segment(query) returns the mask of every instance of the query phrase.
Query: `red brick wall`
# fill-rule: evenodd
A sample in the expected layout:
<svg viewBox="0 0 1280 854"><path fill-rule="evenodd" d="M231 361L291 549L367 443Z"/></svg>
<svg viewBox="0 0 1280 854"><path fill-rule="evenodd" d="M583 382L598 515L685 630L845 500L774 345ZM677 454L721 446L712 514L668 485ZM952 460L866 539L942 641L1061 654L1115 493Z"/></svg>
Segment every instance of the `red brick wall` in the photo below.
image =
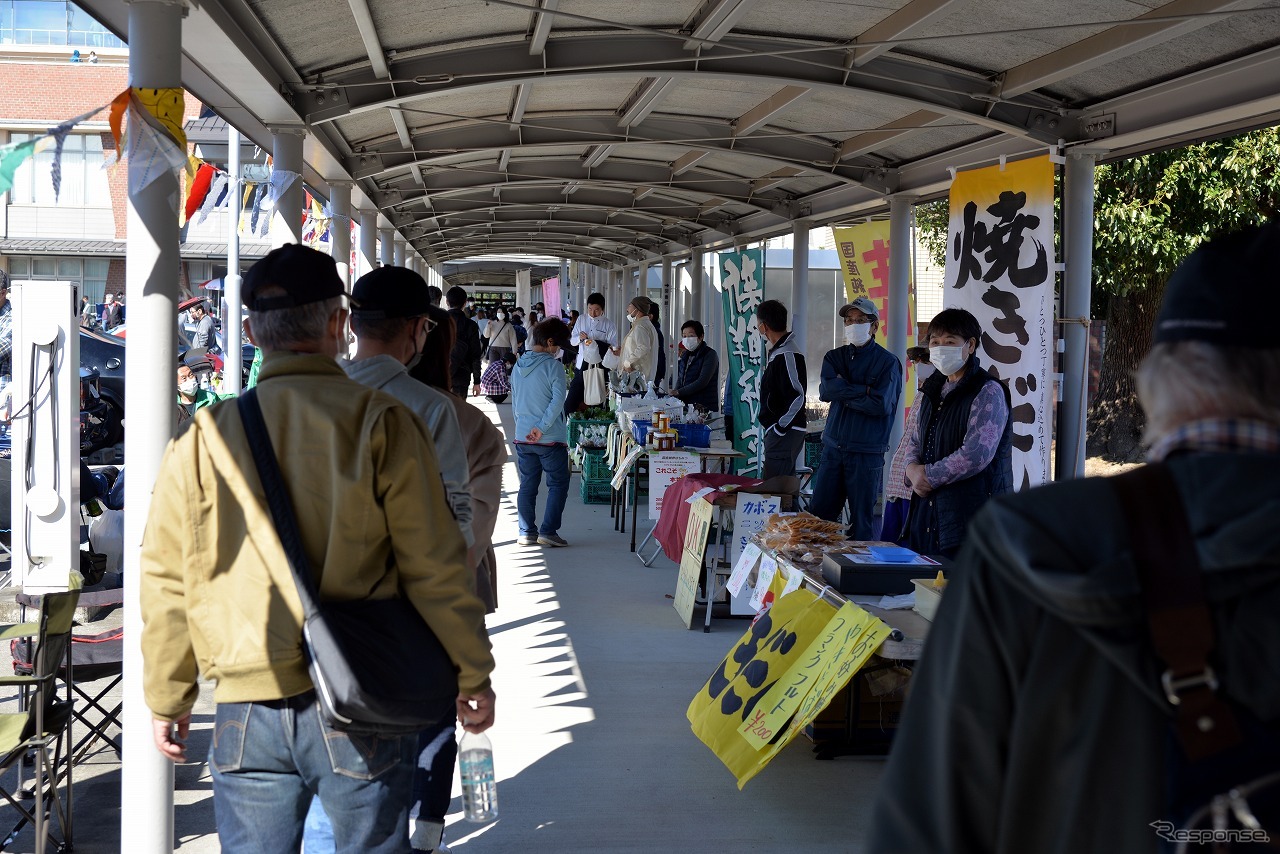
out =
<svg viewBox="0 0 1280 854"><path fill-rule="evenodd" d="M122 259L110 259L109 264L108 275L106 285L106 291L114 293L124 293L126 284L125 261Z"/></svg>

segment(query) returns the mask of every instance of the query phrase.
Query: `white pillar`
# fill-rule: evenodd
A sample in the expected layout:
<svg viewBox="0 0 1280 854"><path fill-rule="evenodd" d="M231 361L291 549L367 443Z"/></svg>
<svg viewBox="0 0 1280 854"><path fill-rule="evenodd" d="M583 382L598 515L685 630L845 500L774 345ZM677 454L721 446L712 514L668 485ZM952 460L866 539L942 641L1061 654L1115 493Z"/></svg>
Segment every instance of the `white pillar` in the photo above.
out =
<svg viewBox="0 0 1280 854"><path fill-rule="evenodd" d="M810 223L806 220L793 221L793 272L792 281L791 330L803 353L806 349L808 340L807 327L809 286L808 288L809 254L808 248Z"/></svg>
<svg viewBox="0 0 1280 854"><path fill-rule="evenodd" d="M914 199L900 196L892 196L890 200L890 236L889 289L886 316L880 319L885 330L887 349L899 359L905 369L908 324L911 320L908 315L908 305L911 274L911 249L912 243L911 218ZM902 435L904 420L903 409L900 404L895 413L886 460L886 471Z"/></svg>
<svg viewBox="0 0 1280 854"><path fill-rule="evenodd" d="M380 221L378 230L379 242L379 261L384 266L389 266L394 264L394 257L393 242L394 232L391 226Z"/></svg>
<svg viewBox="0 0 1280 854"><path fill-rule="evenodd" d="M393 241L393 261L396 266L402 267L406 266L406 243L397 235Z"/></svg>
<svg viewBox="0 0 1280 854"><path fill-rule="evenodd" d="M688 270L691 282L690 300L691 304L691 315L706 327L709 317L705 302L704 288L705 284L705 277L703 271L704 255L703 248L695 247L692 251Z"/></svg>
<svg viewBox="0 0 1280 854"><path fill-rule="evenodd" d="M303 170L303 140L306 132L301 128L272 127L273 140L273 173L292 173L296 175L286 189L279 194L272 209L270 228L271 247L275 248L285 244L302 242L302 217L304 201L304 187L301 175Z"/></svg>
<svg viewBox="0 0 1280 854"><path fill-rule="evenodd" d="M351 234L350 227L352 182L340 181L330 182L330 207L332 218L330 225L331 253L337 264L339 275L344 283L349 288L352 281L350 262L351 258Z"/></svg>
<svg viewBox="0 0 1280 854"><path fill-rule="evenodd" d="M239 178L241 172L240 159L241 136L237 129L228 124L228 172L231 177L230 208L227 247L227 273L224 279L222 311L222 325L226 347L223 354L224 364L222 392L227 393L240 393L242 385L242 363L241 348L243 337L241 291L239 231L235 226L240 220L242 200Z"/></svg>
<svg viewBox="0 0 1280 854"><path fill-rule="evenodd" d="M360 253L357 259L358 265L358 276L362 276L370 272L378 266L377 247L377 210L361 210L359 220Z"/></svg>
<svg viewBox="0 0 1280 854"><path fill-rule="evenodd" d="M1085 466L1089 341L1094 207L1094 174L1096 154L1089 152L1074 152L1067 157L1064 182L1064 250L1066 269L1063 281L1062 316L1064 323L1064 340L1062 396L1059 412L1055 473L1056 480L1084 476ZM1047 383L1050 378L1042 377L1039 381Z"/></svg>
<svg viewBox="0 0 1280 854"><path fill-rule="evenodd" d="M675 336L672 329L676 312L673 302L674 273L673 258L665 254L662 258L662 312L661 323L663 328L666 353L665 363L669 374L673 366L673 340ZM663 377L664 388L667 377Z"/></svg>
<svg viewBox="0 0 1280 854"><path fill-rule="evenodd" d="M124 586L124 630L131 641L123 646L123 753L121 767L121 850L141 854L167 854L173 850L173 766L154 746L151 714L144 699L139 584L141 542L162 457L175 426L178 276L180 260L177 209L179 190L176 175L164 174L144 188L129 186L126 258L126 292L131 334L126 345L126 408L129 414L125 440L128 471L124 533L124 564L129 583ZM181 87L181 23L186 8L165 2L132 2L128 7L128 43L135 46L129 57L129 85L148 89Z"/></svg>

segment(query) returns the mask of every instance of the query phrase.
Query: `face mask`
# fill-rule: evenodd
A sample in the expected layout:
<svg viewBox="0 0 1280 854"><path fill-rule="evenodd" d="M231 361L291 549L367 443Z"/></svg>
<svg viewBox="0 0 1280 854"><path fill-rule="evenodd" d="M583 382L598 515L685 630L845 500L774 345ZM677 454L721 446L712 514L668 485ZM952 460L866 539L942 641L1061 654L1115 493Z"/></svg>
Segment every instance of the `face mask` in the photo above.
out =
<svg viewBox="0 0 1280 854"><path fill-rule="evenodd" d="M507 315L503 312L498 312L495 317L499 320L505 320Z"/></svg>
<svg viewBox="0 0 1280 854"><path fill-rule="evenodd" d="M918 381L922 383L936 372L936 368L932 364L923 362L916 365L916 370Z"/></svg>
<svg viewBox="0 0 1280 854"><path fill-rule="evenodd" d="M863 346L871 339L871 323L856 323L844 326L844 333L846 342L855 346Z"/></svg>
<svg viewBox="0 0 1280 854"><path fill-rule="evenodd" d="M634 315L628 314L627 317L629 322L634 324L638 319L638 315Z"/></svg>
<svg viewBox="0 0 1280 854"><path fill-rule="evenodd" d="M192 396L196 392L198 385L197 381L194 377L186 380L178 384L178 391L185 396Z"/></svg>
<svg viewBox="0 0 1280 854"><path fill-rule="evenodd" d="M682 338L682 342L686 350L691 351L696 349L699 344L699 339L695 336L693 337L686 337Z"/></svg>
<svg viewBox="0 0 1280 854"><path fill-rule="evenodd" d="M948 376L957 372L963 367L967 359L964 345L958 346L933 346L929 347L930 355L930 361L934 368Z"/></svg>

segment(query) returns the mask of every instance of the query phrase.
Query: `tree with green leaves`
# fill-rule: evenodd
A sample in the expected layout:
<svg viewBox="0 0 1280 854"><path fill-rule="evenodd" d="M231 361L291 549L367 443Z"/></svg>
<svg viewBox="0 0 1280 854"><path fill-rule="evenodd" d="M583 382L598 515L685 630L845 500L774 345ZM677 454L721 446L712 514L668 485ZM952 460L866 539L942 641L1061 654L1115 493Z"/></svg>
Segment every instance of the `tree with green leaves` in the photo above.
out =
<svg viewBox="0 0 1280 854"><path fill-rule="evenodd" d="M1088 412L1088 454L1116 461L1135 461L1141 458L1143 417L1135 395L1134 372L1150 346L1152 329L1167 280L1180 261L1209 237L1275 217L1280 197L1280 128L1272 128L1100 165L1095 172L1095 218L1092 303L1093 317L1106 320L1099 386ZM917 219L926 248L941 264L947 249L947 204L945 200L917 207Z"/></svg>

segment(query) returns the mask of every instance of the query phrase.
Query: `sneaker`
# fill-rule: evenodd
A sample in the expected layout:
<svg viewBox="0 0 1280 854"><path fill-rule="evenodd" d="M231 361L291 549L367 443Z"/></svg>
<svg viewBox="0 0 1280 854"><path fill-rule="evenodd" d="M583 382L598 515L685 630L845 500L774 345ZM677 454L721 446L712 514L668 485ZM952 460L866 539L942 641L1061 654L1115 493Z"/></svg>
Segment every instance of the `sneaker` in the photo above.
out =
<svg viewBox="0 0 1280 854"><path fill-rule="evenodd" d="M544 546L555 547L562 547L570 545L566 540L554 534L540 534L537 539L537 543Z"/></svg>
<svg viewBox="0 0 1280 854"><path fill-rule="evenodd" d="M528 546L538 545L538 535L521 535L517 541L517 545Z"/></svg>

